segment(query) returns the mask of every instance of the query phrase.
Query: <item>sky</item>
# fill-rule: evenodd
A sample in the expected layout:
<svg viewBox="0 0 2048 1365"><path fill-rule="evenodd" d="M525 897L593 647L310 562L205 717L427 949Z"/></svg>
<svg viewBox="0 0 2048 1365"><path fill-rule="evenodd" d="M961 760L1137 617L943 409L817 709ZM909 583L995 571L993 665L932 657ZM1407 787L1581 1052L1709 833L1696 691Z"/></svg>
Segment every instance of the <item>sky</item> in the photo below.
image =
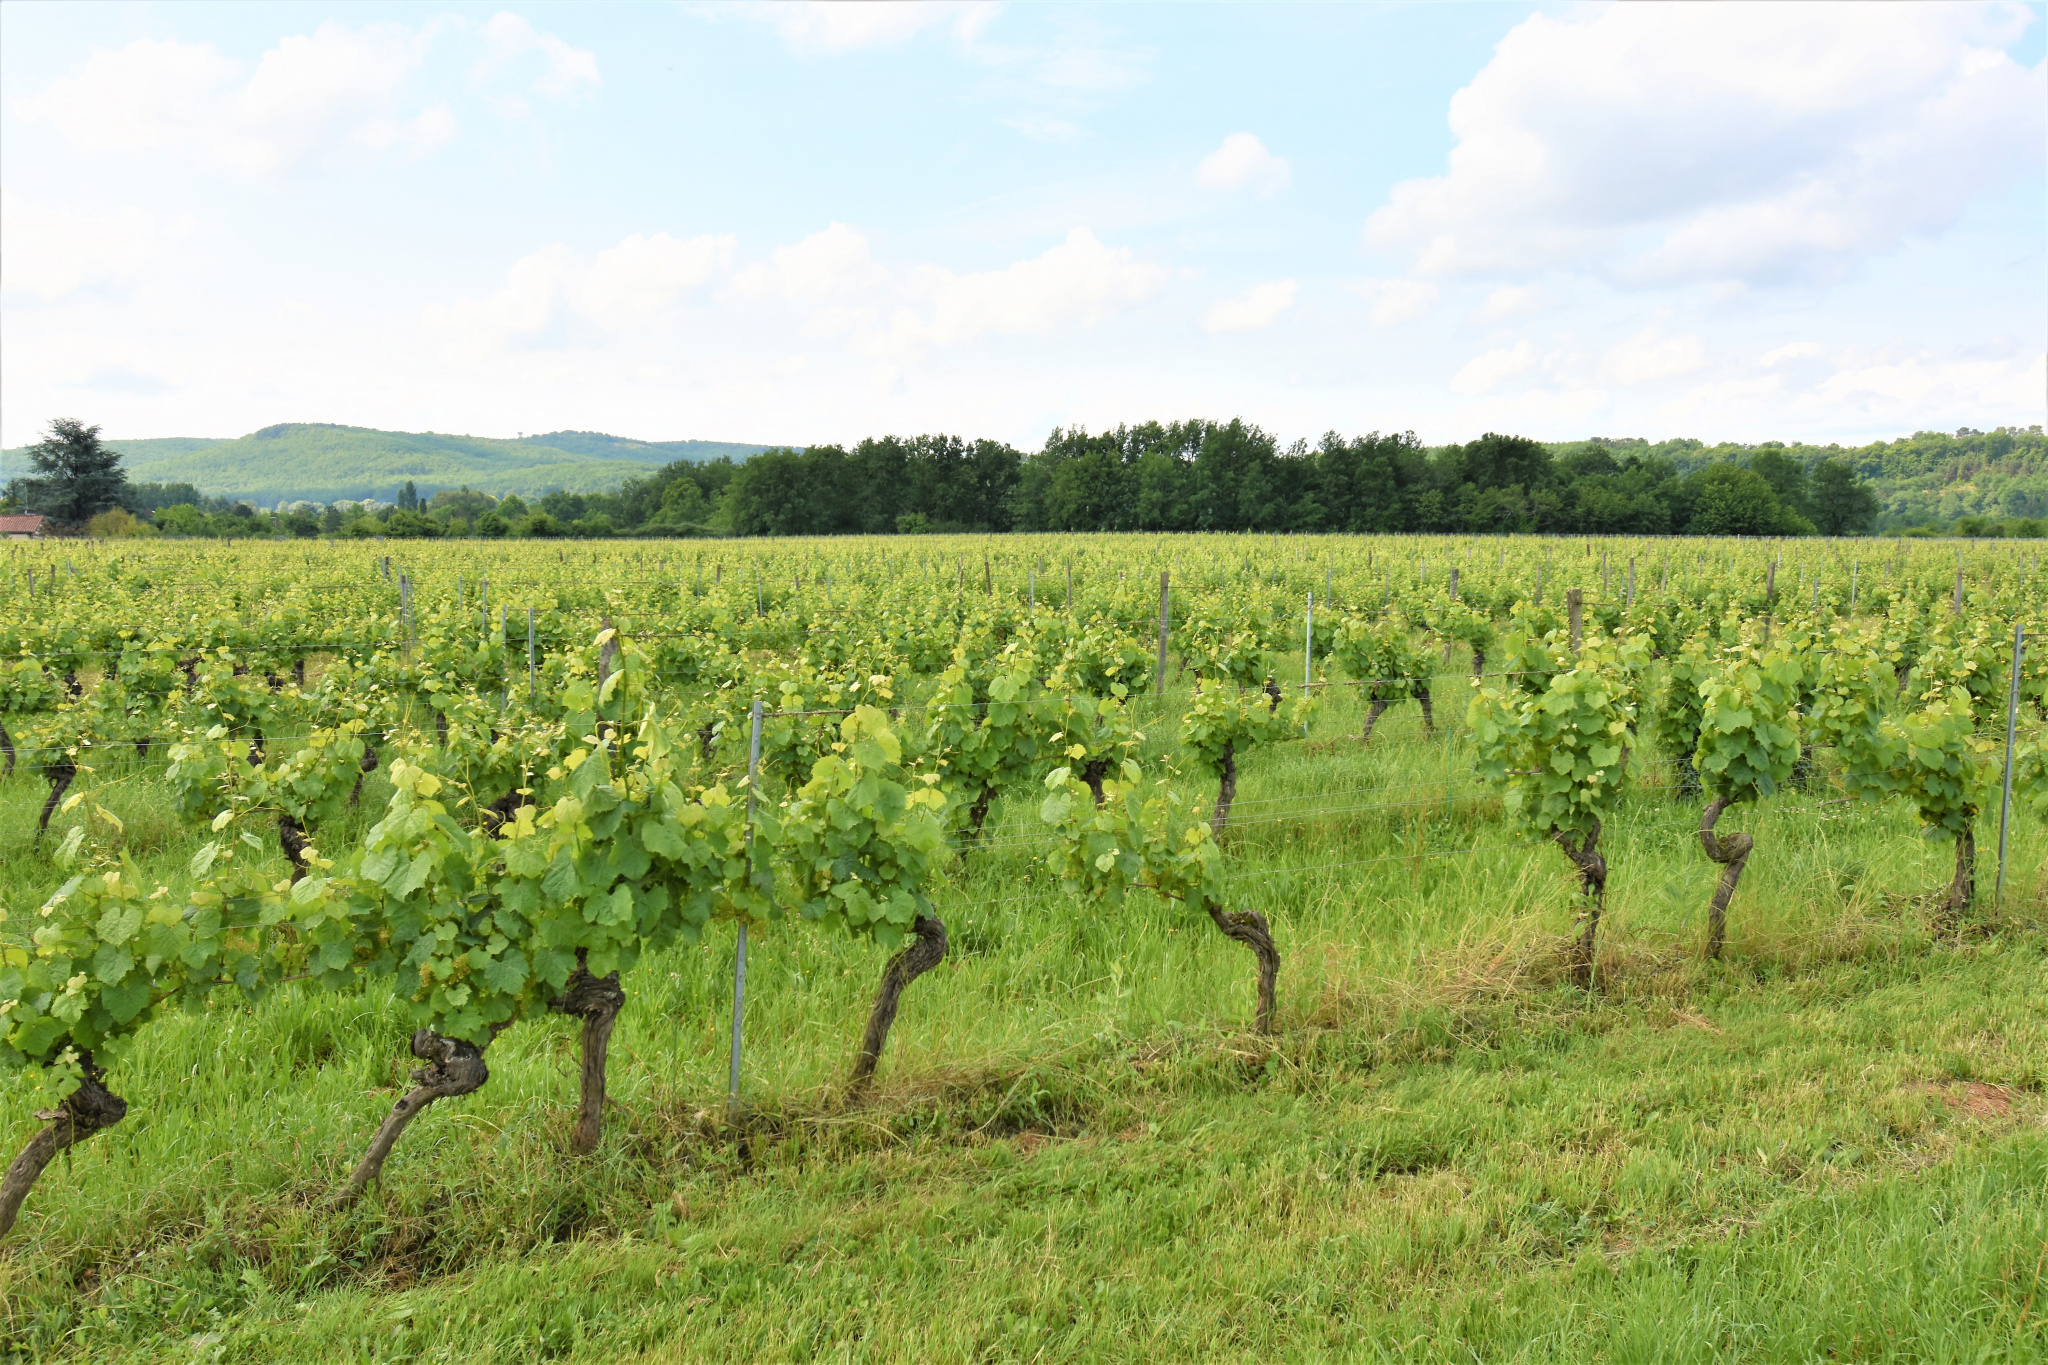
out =
<svg viewBox="0 0 2048 1365"><path fill-rule="evenodd" d="M1243 416L1283 439L1408 430L1432 444L1484 434L1864 442L1923 430L2042 423L2048 411L2048 8L2041 4L773 5L8 4L0 5L0 445L26 444L57 416L98 422L110 437L230 437L284 421L496 436L580 428L639 438L805 444L938 431L1038 447L1053 428Z"/></svg>

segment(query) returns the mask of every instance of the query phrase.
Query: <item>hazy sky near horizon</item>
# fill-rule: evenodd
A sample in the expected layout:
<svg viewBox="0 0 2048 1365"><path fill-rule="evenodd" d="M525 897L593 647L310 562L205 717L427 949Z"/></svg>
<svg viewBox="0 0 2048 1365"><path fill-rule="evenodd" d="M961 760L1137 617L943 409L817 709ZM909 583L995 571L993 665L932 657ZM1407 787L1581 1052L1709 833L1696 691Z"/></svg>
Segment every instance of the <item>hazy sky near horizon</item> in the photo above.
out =
<svg viewBox="0 0 2048 1365"><path fill-rule="evenodd" d="M57 415L100 422L113 437L232 436L281 421L507 436L571 427L645 438L808 443L937 430L1037 446L1053 426L1241 415L1286 438L1409 428L1431 443L1505 430L1535 435L1868 440L1917 430L2043 422L2048 403L2048 11L2042 4L776 5L0 4L0 444L28 443Z"/></svg>

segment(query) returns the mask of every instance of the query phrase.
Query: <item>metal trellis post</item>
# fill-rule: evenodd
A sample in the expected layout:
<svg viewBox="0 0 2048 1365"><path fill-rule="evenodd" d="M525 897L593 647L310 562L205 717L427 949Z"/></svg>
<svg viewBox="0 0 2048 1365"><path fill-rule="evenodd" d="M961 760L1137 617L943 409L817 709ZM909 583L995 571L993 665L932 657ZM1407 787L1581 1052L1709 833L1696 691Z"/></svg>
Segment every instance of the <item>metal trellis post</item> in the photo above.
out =
<svg viewBox="0 0 2048 1365"><path fill-rule="evenodd" d="M741 919L737 929L729 1077L729 1112L736 1112L739 1104L742 1033L747 947L747 924ZM764 703L758 698L752 703L748 778L747 857L749 884L753 879L753 821L756 802Z"/></svg>
<svg viewBox="0 0 2048 1365"><path fill-rule="evenodd" d="M2024 644L2024 626L2016 624L2009 696L2008 721L2004 758L2003 791L1999 829L1998 868L1994 891L1994 908L1998 903L2005 877L2009 820L2012 800L2013 765L2017 715Z"/></svg>

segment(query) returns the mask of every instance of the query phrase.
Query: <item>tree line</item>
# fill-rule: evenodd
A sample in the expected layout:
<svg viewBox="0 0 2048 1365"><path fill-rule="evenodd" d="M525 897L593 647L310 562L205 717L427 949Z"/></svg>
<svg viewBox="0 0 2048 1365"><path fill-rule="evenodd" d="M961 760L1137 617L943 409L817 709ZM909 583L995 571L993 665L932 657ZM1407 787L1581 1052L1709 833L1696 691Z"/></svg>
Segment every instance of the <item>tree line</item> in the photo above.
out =
<svg viewBox="0 0 2048 1365"><path fill-rule="evenodd" d="M1252 423L1197 421L1122 426L1100 433L1056 428L1040 452L1026 454L999 442L929 436L765 452L741 464L673 465L620 489L616 511L623 523L750 535L817 535L933 531L1192 531L1838 535L1868 532L1880 508L1875 494L1845 461L1804 461L1774 446L1682 473L1672 460L1599 439L1556 448L1528 437L1488 434L1468 444L1426 447L1411 433L1340 436L1286 446Z"/></svg>
<svg viewBox="0 0 2048 1365"><path fill-rule="evenodd" d="M292 503L269 513L182 485L129 484L95 428L65 419L30 454L33 470L10 483L0 510L42 511L63 527L111 534L477 537L766 536L1030 531L1673 534L1782 536L1868 534L1884 508L1859 468L1869 451L1764 444L1740 447L1604 438L1559 444L1492 432L1466 444L1425 447L1412 432L1322 437L1285 446L1255 424L1237 420L1140 423L1098 433L1057 427L1039 451L946 435L871 438L854 444L771 449L743 460L675 461L608 492L553 491L531 502L463 488L421 493L408 481L391 502ZM2040 522L1977 517L1959 533L2041 535Z"/></svg>

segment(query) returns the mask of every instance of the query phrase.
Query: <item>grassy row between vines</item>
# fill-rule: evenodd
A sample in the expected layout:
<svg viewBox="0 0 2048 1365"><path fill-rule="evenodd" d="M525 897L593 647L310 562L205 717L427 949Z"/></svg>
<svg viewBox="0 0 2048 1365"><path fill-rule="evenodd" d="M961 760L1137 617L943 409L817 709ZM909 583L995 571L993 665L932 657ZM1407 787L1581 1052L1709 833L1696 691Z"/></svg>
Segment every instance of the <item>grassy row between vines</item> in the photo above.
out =
<svg viewBox="0 0 2048 1365"><path fill-rule="evenodd" d="M1934 922L1951 848L1920 839L1905 808L1844 806L1820 783L1723 820L1757 835L1721 964L1700 961L1703 912L1716 875L1653 754L1609 835L1609 918L1594 992L1564 985L1559 950L1574 909L1566 860L1520 841L1445 735L1424 739L1414 705L1396 708L1361 754L1355 704L1340 690L1308 739L1251 755L1226 844L1244 903L1271 918L1283 957L1279 1037L1251 1036L1251 959L1208 926L1144 898L1115 911L1082 909L1033 876L1035 801L1006 799L941 901L954 953L908 992L874 1096L850 1109L839 1092L883 953L788 924L753 937L742 1112L723 1108L732 967L731 933L642 963L614 1038L607 1136L596 1158L568 1155L576 1038L568 1020L517 1027L491 1047L489 1086L415 1123L374 1197L344 1214L325 1202L398 1091L407 1024L389 993L299 995L163 1021L112 1079L131 1116L45 1175L0 1263L3 1343L19 1359L1284 1360L2037 1360L2048 1356L2048 838L2016 826L2005 896L1990 905L1995 822L1986 820L1982 904L1961 926ZM197 847L142 768L113 761L91 779L144 869L171 877ZM21 774L0 785L0 890L11 915L30 914L61 874L27 847L45 786ZM4 1137L18 1147L34 1120L15 1104ZM1463 685L1443 685L1439 716L1462 716Z"/></svg>

